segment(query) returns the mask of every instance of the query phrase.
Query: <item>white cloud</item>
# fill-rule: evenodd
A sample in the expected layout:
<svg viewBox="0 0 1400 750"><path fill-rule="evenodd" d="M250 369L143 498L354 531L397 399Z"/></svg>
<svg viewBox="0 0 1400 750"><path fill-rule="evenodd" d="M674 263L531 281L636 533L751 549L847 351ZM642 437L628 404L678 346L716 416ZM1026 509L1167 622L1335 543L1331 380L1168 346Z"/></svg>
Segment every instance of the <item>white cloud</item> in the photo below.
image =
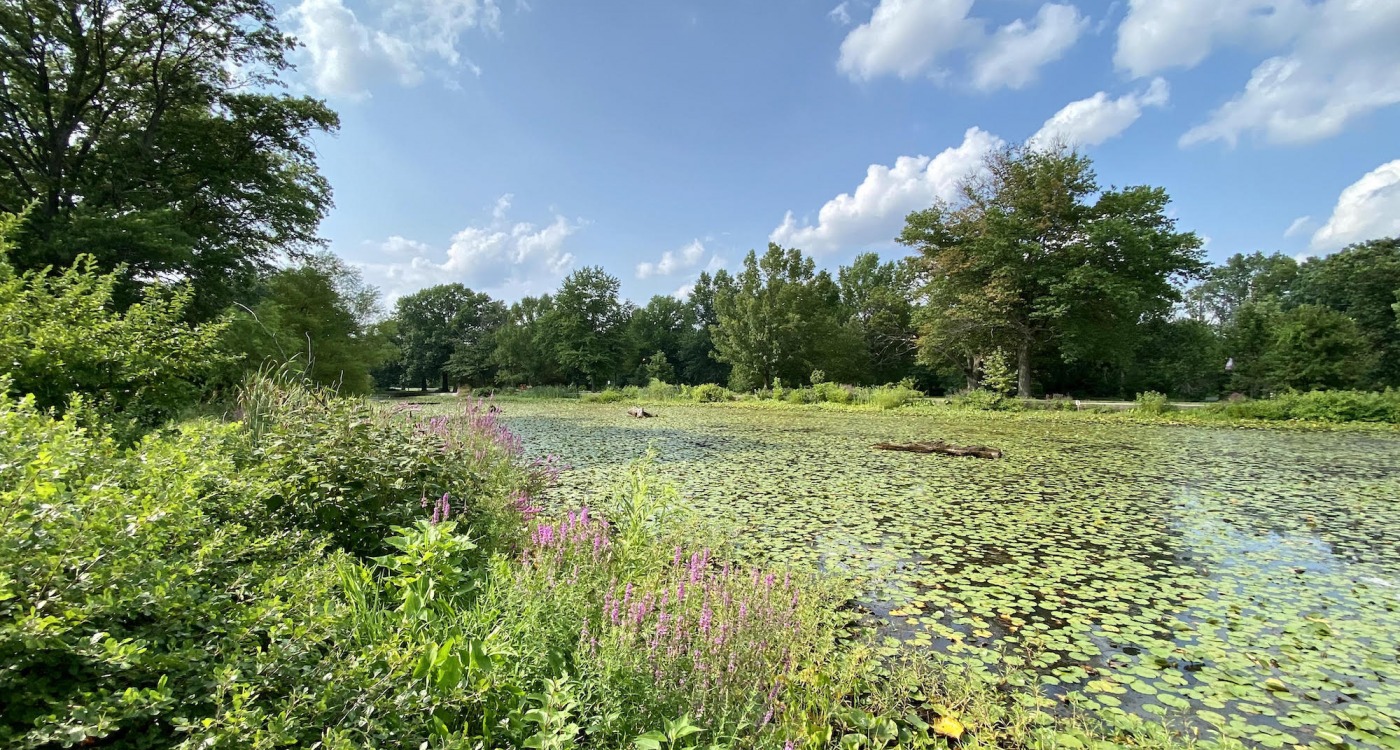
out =
<svg viewBox="0 0 1400 750"><path fill-rule="evenodd" d="M1217 46L1238 45L1274 53L1255 67L1243 90L1182 136L1181 146L1219 140L1233 146L1245 134L1256 133L1275 145L1303 143L1338 135L1354 119L1400 101L1400 1L1384 0L1133 0L1128 15L1120 26L1115 61L1119 67L1139 77L1173 67L1192 67L1202 62Z"/></svg>
<svg viewBox="0 0 1400 750"><path fill-rule="evenodd" d="M797 247L814 254L891 242L899 232L908 213L929 207L937 200L953 200L962 180L982 169L986 155L1004 144L995 136L975 127L967 130L960 146L948 148L936 156L899 156L892 167L879 164L869 165L864 181L851 193L843 193L827 202L819 211L816 224L798 224L791 210L770 236L770 240L784 246Z"/></svg>
<svg viewBox="0 0 1400 750"><path fill-rule="evenodd" d="M1099 144L1119 135L1140 118L1145 107L1165 107L1169 97L1169 89L1165 80L1157 77L1143 92L1127 94L1115 99L1101 91L1088 98L1069 103L1047 120L1037 132L1028 139L1029 143L1044 146L1062 144L1072 146L1090 146Z"/></svg>
<svg viewBox="0 0 1400 750"><path fill-rule="evenodd" d="M499 33L500 11L494 0L404 0L369 6L383 8L372 21L363 19L339 0L302 0L287 12L292 32L305 47L300 53L309 64L308 84L320 95L354 100L368 98L373 87L390 80L407 87L421 83L426 69L445 66L450 69L463 67L479 75L481 70L463 57L459 49L462 33L475 28Z"/></svg>
<svg viewBox="0 0 1400 750"><path fill-rule="evenodd" d="M1117 66L1139 78L1174 67L1189 68L1201 63L1217 45L1228 43L1283 44L1305 27L1308 10L1306 0L1130 0L1128 13L1118 28L1118 40L1114 58Z"/></svg>
<svg viewBox="0 0 1400 750"><path fill-rule="evenodd" d="M1308 231L1315 225L1311 216L1302 216L1295 219L1284 232L1283 237L1290 238Z"/></svg>
<svg viewBox="0 0 1400 750"><path fill-rule="evenodd" d="M706 248L700 240L696 239L678 251L665 251L658 262L647 262L639 263L636 267L636 276L640 279L644 279L654 276L667 276L692 270L698 267L706 254Z"/></svg>
<svg viewBox="0 0 1400 750"><path fill-rule="evenodd" d="M671 294L672 297L683 302L688 300L692 294L695 286L694 281L683 285Z"/></svg>
<svg viewBox="0 0 1400 750"><path fill-rule="evenodd" d="M362 263L367 280L380 286L390 301L420 288L441 283L461 282L475 290L506 298L549 291L571 268L575 257L564 250L565 241L583 226L583 222L556 215L550 223L540 227L528 222L509 222L506 218L510 196L504 196L494 207L491 223L481 226L468 226L452 236L445 251L437 251L427 244L394 235L380 245L388 260ZM413 253L407 260L400 260L406 253Z"/></svg>
<svg viewBox="0 0 1400 750"><path fill-rule="evenodd" d="M1044 4L1031 25L1019 19L997 30L984 49L975 56L972 66L972 77L975 87L984 90L992 90L1002 87L1019 89L1034 81L1041 67L1062 57L1075 43L1088 22L1073 5Z"/></svg>
<svg viewBox="0 0 1400 750"><path fill-rule="evenodd" d="M848 9L848 2L842 2L830 11L827 16L835 22L843 26L847 26L852 22Z"/></svg>
<svg viewBox="0 0 1400 750"><path fill-rule="evenodd" d="M1033 80L1041 66L1060 58L1077 40L1087 23L1072 5L1048 3L1042 6L1031 24L1018 19L989 35L985 30L986 20L968 16L974 0L881 0L874 10L871 19L851 30L841 44L837 69L854 79L867 80L887 74L907 78L926 76L945 80L951 75L942 58L964 50L970 58L972 84L986 91L1004 86L1018 89Z"/></svg>
<svg viewBox="0 0 1400 750"><path fill-rule="evenodd" d="M394 235L385 240L379 247L384 253L394 256L414 256L423 255L431 252L430 246L425 243Z"/></svg>
<svg viewBox="0 0 1400 750"><path fill-rule="evenodd" d="M1342 191L1328 221L1313 234L1310 245L1314 251L1328 251L1338 249L1352 243L1400 235L1400 158L1379 166Z"/></svg>

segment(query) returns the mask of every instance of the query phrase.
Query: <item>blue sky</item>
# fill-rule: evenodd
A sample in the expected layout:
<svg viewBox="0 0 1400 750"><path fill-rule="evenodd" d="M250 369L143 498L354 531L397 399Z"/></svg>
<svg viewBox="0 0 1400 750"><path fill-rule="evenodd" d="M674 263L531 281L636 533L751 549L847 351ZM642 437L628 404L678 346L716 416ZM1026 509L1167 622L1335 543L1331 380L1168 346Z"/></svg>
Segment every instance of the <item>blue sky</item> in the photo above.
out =
<svg viewBox="0 0 1400 750"><path fill-rule="evenodd" d="M1400 34L1400 3L1395 0L1136 0L1128 1L930 0L585 3L548 0L300 0L281 5L285 29L301 38L293 89L326 98L343 117L340 133L318 140L322 169L335 188L336 207L321 229L332 250L359 265L390 299L428 285L455 281L509 300L549 291L574 267L600 264L622 280L624 295L641 303L653 294L683 293L701 269L738 266L745 252L774 241L806 250L831 269L867 249L891 257L906 251L891 242L906 214L945 196L1000 142L1067 139L1091 155L1103 185L1153 184L1168 189L1180 227L1206 236L1211 260L1249 251L1324 254L1356 240L1400 234Z"/></svg>

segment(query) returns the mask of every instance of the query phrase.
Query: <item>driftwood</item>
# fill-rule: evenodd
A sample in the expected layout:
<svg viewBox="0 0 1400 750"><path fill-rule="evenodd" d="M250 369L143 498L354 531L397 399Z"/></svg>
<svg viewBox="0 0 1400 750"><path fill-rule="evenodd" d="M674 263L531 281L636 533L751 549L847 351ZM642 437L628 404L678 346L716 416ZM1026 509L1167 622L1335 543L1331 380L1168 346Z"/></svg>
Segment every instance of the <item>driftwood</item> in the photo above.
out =
<svg viewBox="0 0 1400 750"><path fill-rule="evenodd" d="M640 407L633 407L628 409L627 413L631 416L638 418L650 418L655 416L655 415L646 411Z"/></svg>
<svg viewBox="0 0 1400 750"><path fill-rule="evenodd" d="M1001 450L985 446L961 446L940 441L899 444L883 442L874 445L874 449L911 452L929 454L940 454L959 457L970 456L991 459L1001 458L1003 454Z"/></svg>

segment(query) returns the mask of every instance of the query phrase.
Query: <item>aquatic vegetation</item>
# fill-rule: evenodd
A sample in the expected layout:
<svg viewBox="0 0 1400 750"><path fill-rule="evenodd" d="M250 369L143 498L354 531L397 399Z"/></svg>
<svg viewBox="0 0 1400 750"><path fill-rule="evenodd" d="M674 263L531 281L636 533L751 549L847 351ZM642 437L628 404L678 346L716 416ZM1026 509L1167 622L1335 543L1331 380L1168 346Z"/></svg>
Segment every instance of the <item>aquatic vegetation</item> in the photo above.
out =
<svg viewBox="0 0 1400 750"><path fill-rule="evenodd" d="M554 453L575 466L543 500L574 506L650 446L659 456L658 470L696 510L735 526L737 543L753 556L855 576L869 621L897 640L883 647L891 656L934 647L972 671L993 675L1011 667L1030 709L1072 706L1118 726L1147 718L1212 738L1266 747L1310 745L1396 746L1400 734L1400 439L1384 434L1221 430L1113 421L1056 420L1052 414L1006 415L949 410L845 411L669 404L655 420L632 420L610 408L567 403L509 404L505 418L531 451ZM1000 461L972 461L870 450L874 442L940 439L998 446L1007 454Z"/></svg>

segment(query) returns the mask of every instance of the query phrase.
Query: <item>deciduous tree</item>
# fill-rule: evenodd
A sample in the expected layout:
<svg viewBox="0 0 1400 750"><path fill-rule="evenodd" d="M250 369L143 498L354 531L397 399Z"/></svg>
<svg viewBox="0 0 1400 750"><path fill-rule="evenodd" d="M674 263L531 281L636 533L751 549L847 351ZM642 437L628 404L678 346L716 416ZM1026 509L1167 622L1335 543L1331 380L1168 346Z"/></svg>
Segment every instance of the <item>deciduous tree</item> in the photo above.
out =
<svg viewBox="0 0 1400 750"><path fill-rule="evenodd" d="M1161 188L1141 187L1100 191L1088 158L1070 151L1014 147L990 154L984 174L964 181L957 202L940 201L928 209L911 214L898 241L920 250L930 321L925 324L920 345L932 350L953 346L961 337L981 348L1003 343L1016 353L1019 395L1030 396L1032 385L1032 356L1036 349L1053 344L1062 359L1128 360L1135 347L1137 326L1146 314L1163 312L1181 297L1173 282L1197 275L1203 269L1199 239L1192 233L1175 231L1175 221L1166 215L1168 197Z"/></svg>

